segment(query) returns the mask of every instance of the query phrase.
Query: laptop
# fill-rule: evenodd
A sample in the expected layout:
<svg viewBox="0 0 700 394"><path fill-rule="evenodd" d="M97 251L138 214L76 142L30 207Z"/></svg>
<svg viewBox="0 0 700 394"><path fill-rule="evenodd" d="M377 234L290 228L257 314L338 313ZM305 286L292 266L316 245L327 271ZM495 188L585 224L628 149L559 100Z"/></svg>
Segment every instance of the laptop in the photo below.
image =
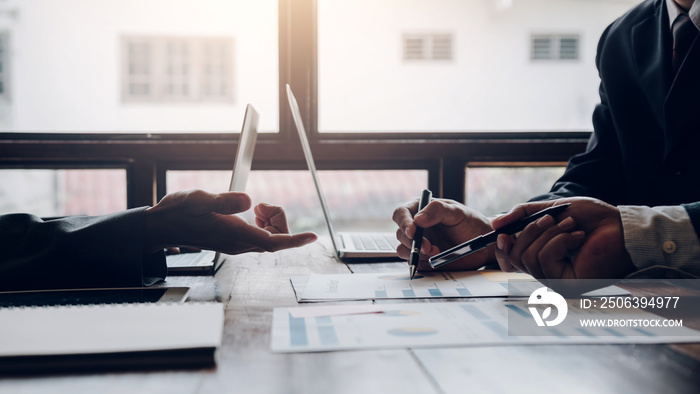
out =
<svg viewBox="0 0 700 394"><path fill-rule="evenodd" d="M238 192L244 192L252 165L252 161L257 138L257 132L259 116L257 112L251 104L247 104L243 124L240 136L231 179L228 190ZM197 253L183 253L168 255L166 261L168 271L168 275L213 275L218 271L225 259L221 254L217 252L205 250Z"/></svg>
<svg viewBox="0 0 700 394"><path fill-rule="evenodd" d="M399 244L395 233L359 232L336 232L332 223L331 216L324 197L318 177L317 172L301 116L297 101L293 94L289 85L287 83L286 88L288 99L294 122L298 132L307 164L311 173L320 202L326 223L331 237L332 245L338 258L358 260L365 259L399 259L396 250Z"/></svg>

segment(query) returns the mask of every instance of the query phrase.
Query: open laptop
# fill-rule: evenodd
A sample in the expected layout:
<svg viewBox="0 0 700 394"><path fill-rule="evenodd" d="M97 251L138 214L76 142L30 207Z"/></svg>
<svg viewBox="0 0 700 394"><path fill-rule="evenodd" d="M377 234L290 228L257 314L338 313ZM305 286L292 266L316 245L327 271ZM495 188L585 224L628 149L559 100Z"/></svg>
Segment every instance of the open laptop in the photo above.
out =
<svg viewBox="0 0 700 394"><path fill-rule="evenodd" d="M333 226L330 213L325 200L318 177L317 172L297 102L288 83L286 89L291 112L300 138L306 161L313 179L321 205L325 220L330 234L333 247L338 257L342 259L383 258L397 259L396 247L400 244L394 233L358 232L336 232Z"/></svg>
<svg viewBox="0 0 700 394"><path fill-rule="evenodd" d="M259 116L257 112L251 104L247 105L231 178L228 191L244 192L252 165L252 161L257 138L257 132ZM216 252L207 250L196 253L184 253L169 255L166 258L168 275L213 275L221 266L225 258Z"/></svg>

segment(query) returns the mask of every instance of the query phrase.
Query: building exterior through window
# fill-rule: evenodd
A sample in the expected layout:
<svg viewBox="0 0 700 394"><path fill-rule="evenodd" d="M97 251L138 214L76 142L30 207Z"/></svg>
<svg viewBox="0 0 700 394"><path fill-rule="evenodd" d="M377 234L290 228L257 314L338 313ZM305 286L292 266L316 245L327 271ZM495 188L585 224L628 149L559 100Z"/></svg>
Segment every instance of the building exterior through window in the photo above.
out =
<svg viewBox="0 0 700 394"><path fill-rule="evenodd" d="M579 60L579 37L575 34L549 35L543 35L540 34L531 36L531 60L539 61L540 60Z"/></svg>
<svg viewBox="0 0 700 394"><path fill-rule="evenodd" d="M452 60L453 56L453 39L452 34L444 34L439 33L435 34L405 34L403 42L404 44L404 60L408 61L419 60Z"/></svg>
<svg viewBox="0 0 700 394"><path fill-rule="evenodd" d="M170 37L122 37L123 72L122 77L122 102L168 102L229 101L233 100L233 38L192 38Z"/></svg>

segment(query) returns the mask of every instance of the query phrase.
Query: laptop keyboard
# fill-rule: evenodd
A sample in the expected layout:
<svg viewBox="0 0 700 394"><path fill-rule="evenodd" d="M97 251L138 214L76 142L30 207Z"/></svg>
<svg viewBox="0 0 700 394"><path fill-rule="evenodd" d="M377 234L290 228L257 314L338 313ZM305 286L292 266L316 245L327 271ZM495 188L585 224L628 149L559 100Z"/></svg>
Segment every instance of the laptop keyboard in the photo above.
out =
<svg viewBox="0 0 700 394"><path fill-rule="evenodd" d="M388 235L378 234L359 234L355 235L352 235L353 243L358 250L377 251L384 251L395 250L398 245L398 240L394 237Z"/></svg>

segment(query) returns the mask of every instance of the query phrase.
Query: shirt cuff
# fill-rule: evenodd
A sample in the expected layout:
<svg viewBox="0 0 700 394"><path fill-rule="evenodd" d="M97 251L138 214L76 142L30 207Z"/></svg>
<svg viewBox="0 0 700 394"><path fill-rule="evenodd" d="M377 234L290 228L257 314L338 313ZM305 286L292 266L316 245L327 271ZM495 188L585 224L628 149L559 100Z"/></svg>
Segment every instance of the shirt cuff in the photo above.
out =
<svg viewBox="0 0 700 394"><path fill-rule="evenodd" d="M671 278L683 277L685 273L695 276L700 272L700 263L692 263L700 261L700 243L687 211L681 206L661 206L657 207L635 206L618 206L622 221L626 249L631 257L633 263L639 271L633 274L634 277L643 272L656 272L653 276Z"/></svg>

